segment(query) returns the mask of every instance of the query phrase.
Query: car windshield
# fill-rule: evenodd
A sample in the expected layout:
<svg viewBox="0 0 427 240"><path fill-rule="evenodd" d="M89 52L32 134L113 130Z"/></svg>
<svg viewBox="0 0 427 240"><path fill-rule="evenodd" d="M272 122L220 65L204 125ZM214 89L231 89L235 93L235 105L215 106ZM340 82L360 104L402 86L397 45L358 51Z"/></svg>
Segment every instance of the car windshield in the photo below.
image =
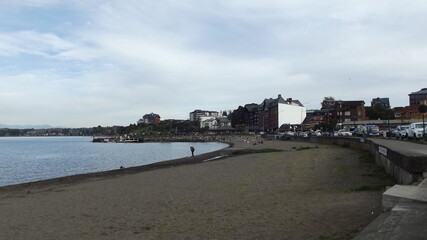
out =
<svg viewBox="0 0 427 240"><path fill-rule="evenodd" d="M408 129L410 127L408 126L401 126L401 129Z"/></svg>
<svg viewBox="0 0 427 240"><path fill-rule="evenodd" d="M423 128L423 124L417 124L416 123L415 128Z"/></svg>

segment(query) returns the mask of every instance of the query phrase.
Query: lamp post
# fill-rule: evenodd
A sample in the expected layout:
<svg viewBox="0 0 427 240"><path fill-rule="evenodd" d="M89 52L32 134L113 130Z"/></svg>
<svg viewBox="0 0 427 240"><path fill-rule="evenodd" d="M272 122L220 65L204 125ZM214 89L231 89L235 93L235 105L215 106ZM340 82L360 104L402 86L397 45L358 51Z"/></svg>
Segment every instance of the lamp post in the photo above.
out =
<svg viewBox="0 0 427 240"><path fill-rule="evenodd" d="M390 140L391 138L391 133L390 120L392 117L392 112L388 111L387 110L388 124L388 136Z"/></svg>
<svg viewBox="0 0 427 240"><path fill-rule="evenodd" d="M423 138L426 139L425 128L425 120L424 116L427 110L427 109L426 105L421 104L420 106L419 104L419 111L422 115L423 123Z"/></svg>
<svg viewBox="0 0 427 240"><path fill-rule="evenodd" d="M424 117L425 113L422 113L423 121L423 138L426 139L427 139L425 132L425 124Z"/></svg>

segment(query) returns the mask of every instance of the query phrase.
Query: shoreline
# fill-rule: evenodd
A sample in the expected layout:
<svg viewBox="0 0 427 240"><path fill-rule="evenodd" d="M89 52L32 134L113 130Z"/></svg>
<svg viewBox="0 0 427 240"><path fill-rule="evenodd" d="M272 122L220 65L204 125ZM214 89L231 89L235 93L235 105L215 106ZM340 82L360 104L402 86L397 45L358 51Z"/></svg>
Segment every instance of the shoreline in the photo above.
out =
<svg viewBox="0 0 427 240"><path fill-rule="evenodd" d="M62 184L66 185L78 183L95 179L104 179L110 177L114 177L129 174L134 174L146 171L183 165L202 163L206 160L213 158L220 157L216 160L227 158L234 152L230 150L235 143L222 141L221 143L228 144L228 147L218 150L198 155L167 160L149 164L137 166L121 168L97 172L85 173L66 176L29 182L0 186L0 193L25 190L30 191L31 188L41 188L56 184Z"/></svg>

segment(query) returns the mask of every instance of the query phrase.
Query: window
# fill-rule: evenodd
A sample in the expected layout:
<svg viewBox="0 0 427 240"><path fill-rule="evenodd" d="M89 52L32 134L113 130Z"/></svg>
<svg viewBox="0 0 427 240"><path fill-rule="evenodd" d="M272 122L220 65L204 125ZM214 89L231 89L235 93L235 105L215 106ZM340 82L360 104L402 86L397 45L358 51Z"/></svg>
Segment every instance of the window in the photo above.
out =
<svg viewBox="0 0 427 240"><path fill-rule="evenodd" d="M351 112L350 111L346 111L345 114L345 116L350 116L351 114Z"/></svg>

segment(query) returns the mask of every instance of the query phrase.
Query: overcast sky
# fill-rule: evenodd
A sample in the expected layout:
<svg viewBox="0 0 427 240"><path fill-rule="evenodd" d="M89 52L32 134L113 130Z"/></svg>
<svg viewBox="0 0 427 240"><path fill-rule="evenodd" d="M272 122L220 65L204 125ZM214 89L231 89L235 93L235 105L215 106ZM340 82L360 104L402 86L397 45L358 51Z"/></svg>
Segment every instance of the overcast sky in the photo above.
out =
<svg viewBox="0 0 427 240"><path fill-rule="evenodd" d="M392 107L409 105L408 94L427 87L427 1L367 0L348 1L336 0L160 0L0 0L0 124L48 124L56 126L79 127L126 125L134 123L146 113L158 113L162 119L188 119L189 112L198 109L218 111L234 109L247 103L261 103L264 98L275 98L279 93L285 98L299 99L308 109L319 109L324 96L331 96L343 100L364 100L368 106L374 97L389 97Z"/></svg>

